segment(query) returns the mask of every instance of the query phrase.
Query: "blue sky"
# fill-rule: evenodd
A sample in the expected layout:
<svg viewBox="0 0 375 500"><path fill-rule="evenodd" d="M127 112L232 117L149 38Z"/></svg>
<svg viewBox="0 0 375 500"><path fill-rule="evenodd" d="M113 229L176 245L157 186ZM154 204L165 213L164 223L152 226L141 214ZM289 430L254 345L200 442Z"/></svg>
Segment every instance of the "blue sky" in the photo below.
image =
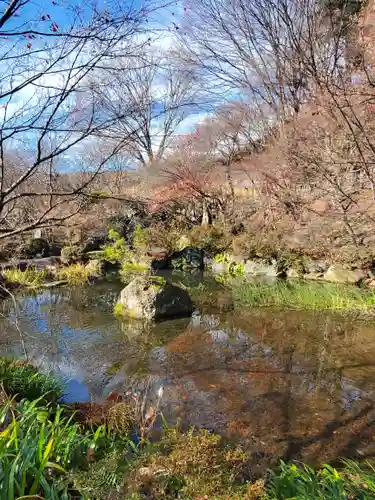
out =
<svg viewBox="0 0 375 500"><path fill-rule="evenodd" d="M51 33L51 23L56 23L59 32L71 25L74 15L74 10L78 8L82 10L82 18L87 21L89 14L88 6L92 1L83 2L79 0L38 0L30 2L21 8L19 15L4 26L1 35L5 35L6 31L10 32L18 29L24 31L30 30L41 31ZM179 26L185 14L183 2L174 2L174 4L147 15L148 21L145 25L146 29L150 29L152 41L150 50L158 50L163 49L167 50L174 44L175 25ZM195 106L187 110L186 118L177 130L176 134L184 134L194 130L199 122L212 111L212 104L202 104L199 108ZM19 50L27 52L26 44L31 43L30 58L34 57L32 51L38 48L42 48L49 43L50 37L30 39L26 36L22 36L19 41ZM12 107L17 110L23 103L30 99L35 89L31 85L23 91L17 94L12 103ZM29 144L27 148L32 150L37 136L29 131L23 138ZM129 2L120 4L122 8L131 6L135 8L143 6L144 2L137 0L137 4ZM69 154L76 156L78 149L74 148L63 159L62 164L69 163ZM2 43L5 50L11 45L14 39L10 39ZM156 111L161 111L161 103L155 100L154 107ZM99 0L98 6L105 8L107 4L107 0ZM118 4L112 0L108 0L111 8L116 9ZM5 73L1 69L2 64L0 59L0 75ZM27 118L23 114L23 119Z"/></svg>

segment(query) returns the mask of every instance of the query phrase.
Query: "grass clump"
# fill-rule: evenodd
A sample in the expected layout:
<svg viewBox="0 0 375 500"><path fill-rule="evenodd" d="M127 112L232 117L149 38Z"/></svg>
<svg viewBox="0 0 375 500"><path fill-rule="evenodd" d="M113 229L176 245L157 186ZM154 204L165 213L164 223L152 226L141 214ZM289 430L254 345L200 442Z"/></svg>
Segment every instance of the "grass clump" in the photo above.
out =
<svg viewBox="0 0 375 500"><path fill-rule="evenodd" d="M87 284L90 279L92 275L90 269L86 268L83 264L77 263L62 268L58 271L57 276L58 279L67 281L69 285L76 286Z"/></svg>
<svg viewBox="0 0 375 500"><path fill-rule="evenodd" d="M284 307L292 309L304 309L365 310L369 310L373 308L375 304L375 292L371 290L366 290L354 286L326 283L311 283L280 281L273 284L245 281L238 284L232 284L234 297L240 306L261 307Z"/></svg>
<svg viewBox="0 0 375 500"><path fill-rule="evenodd" d="M282 461L279 470L270 473L267 483L267 498L285 500L289 499L298 500L306 500L310 499L319 500L347 500L352 499L369 500L375 498L375 470L372 465L368 462L362 466L355 462L345 460L343 470L338 470L328 465L324 465L321 469L315 470L305 465L298 467L294 464L286 464Z"/></svg>
<svg viewBox="0 0 375 500"><path fill-rule="evenodd" d="M68 470L82 466L87 466L90 457L94 457L97 449L105 444L105 428L98 428L95 432L85 431L69 417L64 409L58 406L52 409L48 406L42 406L38 399L32 402L24 400L17 404L10 400L0 408L0 421L4 423L0 437L0 495L1 499L30 498L45 498L51 500L75 498L70 494L74 489L68 479Z"/></svg>
<svg viewBox="0 0 375 500"><path fill-rule="evenodd" d="M7 269L2 272L5 279L10 283L21 286L36 287L41 285L49 278L49 274L46 270L42 270L38 271L33 267L29 267L22 271L17 268Z"/></svg>
<svg viewBox="0 0 375 500"><path fill-rule="evenodd" d="M38 399L47 400L51 402L56 402L62 397L64 388L62 383L51 376L46 374L40 373L35 367L28 363L23 361L17 361L6 358L0 358L0 378L2 386L6 393L21 399L25 398L31 400Z"/></svg>

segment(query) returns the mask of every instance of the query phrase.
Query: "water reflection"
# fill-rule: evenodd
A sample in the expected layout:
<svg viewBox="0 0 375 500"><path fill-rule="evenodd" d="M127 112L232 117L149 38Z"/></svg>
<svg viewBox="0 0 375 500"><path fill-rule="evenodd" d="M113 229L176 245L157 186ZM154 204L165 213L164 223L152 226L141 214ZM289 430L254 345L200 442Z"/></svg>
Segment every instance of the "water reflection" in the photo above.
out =
<svg viewBox="0 0 375 500"><path fill-rule="evenodd" d="M156 388L164 386L163 414L171 423L180 417L185 425L196 425L216 429L229 438L242 441L254 455L254 466L263 467L282 457L286 459L297 458L310 461L331 460L343 454L358 456L372 455L375 450L373 446L375 374L375 349L374 322L330 314L255 310L239 314L211 303L226 295L222 288L202 285L196 287L195 294L197 308L192 318L170 321L150 327L139 322L119 322L112 314L113 303L122 285L113 282L75 290L49 290L30 296L17 296L17 303L20 314L19 324L29 356L43 369L58 374L68 381L66 400L99 400L112 390L125 391L139 387L151 376ZM17 355L22 353L18 331L14 326L15 317L12 302L3 303L3 315L1 319L0 346L2 353Z"/></svg>

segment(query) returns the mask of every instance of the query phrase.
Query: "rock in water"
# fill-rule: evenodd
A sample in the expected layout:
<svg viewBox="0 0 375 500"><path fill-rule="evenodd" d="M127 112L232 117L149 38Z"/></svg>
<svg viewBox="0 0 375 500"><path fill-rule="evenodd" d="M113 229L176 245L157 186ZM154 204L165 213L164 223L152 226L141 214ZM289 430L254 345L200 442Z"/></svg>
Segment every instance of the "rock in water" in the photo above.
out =
<svg viewBox="0 0 375 500"><path fill-rule="evenodd" d="M171 317L191 316L193 307L190 296L187 291L179 287L168 282L162 278L155 276L139 276L129 283L122 291L116 307L117 312L121 311L121 315L139 319L156 320Z"/></svg>

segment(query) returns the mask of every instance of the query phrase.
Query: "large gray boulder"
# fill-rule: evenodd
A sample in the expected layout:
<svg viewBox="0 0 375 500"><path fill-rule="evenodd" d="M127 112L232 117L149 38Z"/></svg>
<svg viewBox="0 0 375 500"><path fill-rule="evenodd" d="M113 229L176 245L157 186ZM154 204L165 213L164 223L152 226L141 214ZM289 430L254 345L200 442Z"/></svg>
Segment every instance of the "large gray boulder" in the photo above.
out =
<svg viewBox="0 0 375 500"><path fill-rule="evenodd" d="M278 274L277 262L273 259L271 263L266 260L260 260L250 260L246 261L244 270L245 274L254 276L258 276L277 277L279 273Z"/></svg>
<svg viewBox="0 0 375 500"><path fill-rule="evenodd" d="M346 268L339 264L332 264L327 270L324 274L323 279L327 281L339 283L343 283L354 284L358 283L366 277L366 273L361 270L351 270Z"/></svg>
<svg viewBox="0 0 375 500"><path fill-rule="evenodd" d="M152 320L156 320L171 317L191 316L193 309L192 301L188 292L181 288L168 282L164 279L156 276L139 276L129 283L122 291L116 306L116 313L120 315L138 319Z"/></svg>

